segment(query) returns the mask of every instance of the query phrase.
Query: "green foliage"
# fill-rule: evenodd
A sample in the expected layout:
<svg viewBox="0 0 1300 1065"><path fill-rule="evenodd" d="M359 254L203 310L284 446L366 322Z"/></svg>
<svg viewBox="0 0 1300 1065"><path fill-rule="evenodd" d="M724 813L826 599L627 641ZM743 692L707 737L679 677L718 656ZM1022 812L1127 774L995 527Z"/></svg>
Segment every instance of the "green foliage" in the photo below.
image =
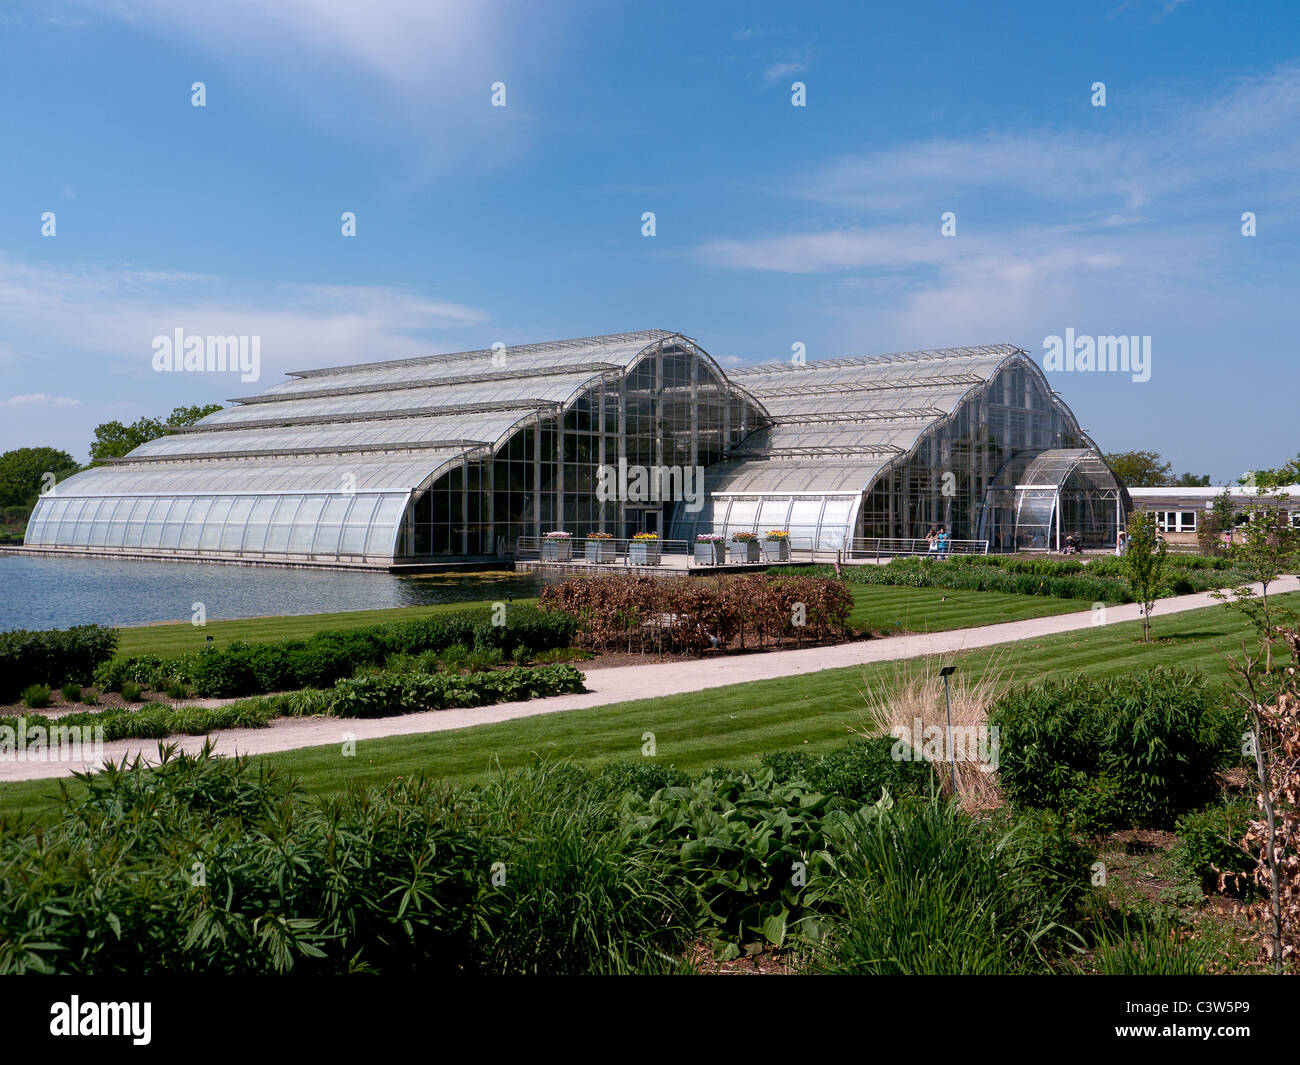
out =
<svg viewBox="0 0 1300 1065"><path fill-rule="evenodd" d="M487 973L569 974L665 971L676 967L663 957L683 945L682 902L664 872L619 836L613 805L592 794L581 771L539 765L459 793L415 779L322 799L306 797L279 771L241 759L216 759L209 748L194 757L168 750L155 770L138 761L82 777L84 796L65 791L59 822L39 835L0 825L0 972L97 975L264 974L340 975L363 972L406 977Z"/></svg>
<svg viewBox="0 0 1300 1065"><path fill-rule="evenodd" d="M140 685L132 681L126 681L121 685L120 692L123 699L128 702L139 702L142 698L142 689Z"/></svg>
<svg viewBox="0 0 1300 1065"><path fill-rule="evenodd" d="M119 691L124 682L132 682L142 685L155 686L160 683L163 672L163 661L159 656L150 654L141 654L112 659L100 663L93 671L93 682L103 691Z"/></svg>
<svg viewBox="0 0 1300 1065"><path fill-rule="evenodd" d="M653 759L645 758L635 762L613 762L604 766L597 778L597 786L617 797L630 792L647 801L657 792L668 787L684 787L691 783L691 775L674 767L662 765Z"/></svg>
<svg viewBox="0 0 1300 1065"><path fill-rule="evenodd" d="M825 860L823 826L848 804L813 792L801 783L778 784L769 768L754 774L738 771L707 775L689 785L664 787L647 799L631 793L624 800L626 838L657 850L665 864L677 869L695 894L699 924L720 938L725 955L736 956L744 944L754 948L763 943L779 947L792 937L815 941L822 935L825 926L804 908L805 886Z"/></svg>
<svg viewBox="0 0 1300 1065"><path fill-rule="evenodd" d="M218 403L204 406L176 407L165 421L154 418L143 417L129 425L124 425L121 421L115 420L97 426L94 431L95 437L88 451L93 464L105 459L123 457L142 444L165 435L169 428L178 428L191 425L210 414L223 409Z"/></svg>
<svg viewBox="0 0 1300 1065"><path fill-rule="evenodd" d="M43 684L33 684L26 687L23 691L21 697L23 704L29 708L37 709L47 707L50 701L50 688Z"/></svg>
<svg viewBox="0 0 1300 1065"><path fill-rule="evenodd" d="M1123 603L1132 599L1127 582L1102 575L1094 576L1090 563L1086 568L1081 561L1005 558L998 556L956 556L944 561L917 556L892 559L888 564L844 567L843 579L853 584L1000 592L1014 594L1085 600L1090 602Z"/></svg>
<svg viewBox="0 0 1300 1065"><path fill-rule="evenodd" d="M473 668L481 671L523 647L531 654L555 647L568 646L577 625L573 618L561 613L543 614L531 606L511 606L502 625L494 625L491 611L460 611L427 618L316 634L308 639L253 644L239 641L159 663L159 669L187 679L200 697L232 696L305 687L323 687L354 673L358 667L382 663L394 655L438 654L447 669ZM419 667L427 669L433 660L425 657Z"/></svg>
<svg viewBox="0 0 1300 1065"><path fill-rule="evenodd" d="M513 667L505 670L464 674L448 673L429 674L420 672L401 674L382 673L342 680L335 685L330 713L340 717L375 717L529 699L584 690L584 675L572 667L562 664L542 667Z"/></svg>
<svg viewBox="0 0 1300 1065"><path fill-rule="evenodd" d="M1092 967L1099 975L1133 976L1205 975L1209 971L1212 960L1209 942L1184 935L1176 924L1164 918L1140 915L1131 921L1126 916L1117 931L1101 930Z"/></svg>
<svg viewBox="0 0 1300 1065"><path fill-rule="evenodd" d="M56 483L79 470L79 466L69 453L49 447L15 449L0 454L0 507L32 507L48 484L46 474L52 474Z"/></svg>
<svg viewBox="0 0 1300 1065"><path fill-rule="evenodd" d="M64 700L69 703L80 703L82 696L82 690L81 686L74 684L66 684L61 688L61 693Z"/></svg>
<svg viewBox="0 0 1300 1065"><path fill-rule="evenodd" d="M1124 677L1093 681L1081 677L1016 690L1002 697L989 715L989 723L1000 730L999 778L1005 794L1019 807L1052 809L1067 817L1074 831L1088 833L1129 826L1168 828L1182 814L1203 805L1216 791L1214 772L1232 759L1239 731L1237 718L1201 675L1179 670L1157 669Z"/></svg>
<svg viewBox="0 0 1300 1065"><path fill-rule="evenodd" d="M1144 642L1150 640L1150 613L1155 600L1166 592L1166 545L1157 539L1155 514L1138 512L1131 516L1128 528L1127 543L1123 554L1124 572L1135 599L1141 605Z"/></svg>
<svg viewBox="0 0 1300 1065"><path fill-rule="evenodd" d="M1172 464L1164 461L1159 453L1152 451L1137 450L1119 453L1108 453L1104 455L1105 462L1123 483L1129 487L1161 487L1173 485L1174 481L1172 474Z"/></svg>
<svg viewBox="0 0 1300 1065"><path fill-rule="evenodd" d="M1244 799L1226 799L1204 810L1184 815L1177 823L1176 831L1178 838L1172 853L1173 861L1198 883L1205 892L1223 891L1231 895L1253 895L1256 890L1250 875L1256 869L1256 858L1241 845L1251 821L1261 817L1254 804Z"/></svg>
<svg viewBox="0 0 1300 1065"><path fill-rule="evenodd" d="M1261 493L1247 508L1250 520L1240 528L1229 553L1238 578L1236 585L1215 596L1227 605L1245 615L1255 628L1265 655L1265 672L1271 672L1273 646L1277 636L1275 629L1280 625L1295 625L1300 619L1295 612L1270 601L1269 588L1282 574L1300 569L1300 530L1291 525L1284 494ZM1258 595L1253 588L1254 583L1262 586Z"/></svg>
<svg viewBox="0 0 1300 1065"><path fill-rule="evenodd" d="M1064 818L1051 810L1032 810L1018 811L1012 816L1001 815L997 822L1008 827L1007 844L1015 850L1015 861L1022 890L1031 897L1045 903L1065 923L1078 920L1091 889L1091 868L1096 858L1096 852L1071 833Z"/></svg>
<svg viewBox="0 0 1300 1065"><path fill-rule="evenodd" d="M880 799L883 789L892 795L925 794L935 783L931 764L923 759L895 759L894 754L895 742L890 736L853 740L822 756L814 757L798 751L772 753L762 756L761 765L771 769L778 782L801 780L814 791L847 799L858 804L869 803Z"/></svg>
<svg viewBox="0 0 1300 1065"><path fill-rule="evenodd" d="M1059 892L1026 875L1041 863L1032 847L1018 844L1015 829L998 830L974 820L950 803L931 800L869 807L827 828L828 845L834 855L834 874L824 891L825 901L842 913L818 958L816 968L829 973L866 975L985 974L1020 974L1046 971L1044 947L1064 933L1060 923L1066 915Z"/></svg>
<svg viewBox="0 0 1300 1065"><path fill-rule="evenodd" d="M118 630L95 625L59 630L32 631L16 630L0 632L0 702L10 702L22 687L32 683L56 684L90 682L96 666L110 658L117 646Z"/></svg>

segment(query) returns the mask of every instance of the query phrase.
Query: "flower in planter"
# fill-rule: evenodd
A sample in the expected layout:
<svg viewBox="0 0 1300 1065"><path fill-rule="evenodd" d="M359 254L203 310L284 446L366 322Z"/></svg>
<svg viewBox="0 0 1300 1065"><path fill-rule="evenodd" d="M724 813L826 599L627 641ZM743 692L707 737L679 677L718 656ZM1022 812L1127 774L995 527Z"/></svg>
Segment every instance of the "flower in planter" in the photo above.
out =
<svg viewBox="0 0 1300 1065"><path fill-rule="evenodd" d="M706 533L708 534L697 534L696 538L696 542L701 543L719 543L724 540L721 534Z"/></svg>
<svg viewBox="0 0 1300 1065"><path fill-rule="evenodd" d="M764 538L769 541L784 541L789 539L789 530L768 530Z"/></svg>
<svg viewBox="0 0 1300 1065"><path fill-rule="evenodd" d="M544 539L571 539L571 533L564 531L551 531L544 534Z"/></svg>
<svg viewBox="0 0 1300 1065"><path fill-rule="evenodd" d="M634 540L641 541L658 541L659 537L657 533L644 532L635 534Z"/></svg>
<svg viewBox="0 0 1300 1065"><path fill-rule="evenodd" d="M613 538L612 534L605 532L594 532L587 534L586 539L591 540L612 540Z"/></svg>
<svg viewBox="0 0 1300 1065"><path fill-rule="evenodd" d="M757 538L756 534L749 532L737 532L732 534L731 539L735 542L743 542L741 543L755 542Z"/></svg>

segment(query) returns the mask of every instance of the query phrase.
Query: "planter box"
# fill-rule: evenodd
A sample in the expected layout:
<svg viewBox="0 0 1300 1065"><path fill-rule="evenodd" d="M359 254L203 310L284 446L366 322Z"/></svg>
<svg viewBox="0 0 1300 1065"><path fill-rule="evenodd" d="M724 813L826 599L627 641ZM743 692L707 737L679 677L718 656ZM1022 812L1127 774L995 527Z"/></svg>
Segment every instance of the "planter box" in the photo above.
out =
<svg viewBox="0 0 1300 1065"><path fill-rule="evenodd" d="M609 563L614 561L615 551L614 542L601 540L596 541L588 540L585 544L585 561L592 563Z"/></svg>
<svg viewBox="0 0 1300 1065"><path fill-rule="evenodd" d="M758 541L737 541L733 540L730 545L730 558L733 563L758 563L760 556L760 545Z"/></svg>
<svg viewBox="0 0 1300 1065"><path fill-rule="evenodd" d="M542 546L541 558L545 561L570 561L572 557L572 539L547 539L543 538L541 542Z"/></svg>
<svg viewBox="0 0 1300 1065"><path fill-rule="evenodd" d="M628 549L628 563L634 565L660 565L661 545L660 541L638 541L634 540L629 542Z"/></svg>
<svg viewBox="0 0 1300 1065"><path fill-rule="evenodd" d="M725 544L721 541L715 542L699 542L695 543L694 559L697 564L706 565L721 565L725 559Z"/></svg>
<svg viewBox="0 0 1300 1065"><path fill-rule="evenodd" d="M771 541L766 540L761 543L764 561L789 561L789 540Z"/></svg>

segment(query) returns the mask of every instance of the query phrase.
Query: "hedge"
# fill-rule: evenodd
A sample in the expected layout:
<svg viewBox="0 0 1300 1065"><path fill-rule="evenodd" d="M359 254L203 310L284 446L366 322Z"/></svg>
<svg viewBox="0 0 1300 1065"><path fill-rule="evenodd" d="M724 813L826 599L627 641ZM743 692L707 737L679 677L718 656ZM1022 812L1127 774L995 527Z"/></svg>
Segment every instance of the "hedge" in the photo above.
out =
<svg viewBox="0 0 1300 1065"><path fill-rule="evenodd" d="M519 667L470 674L424 673L379 674L340 681L330 690L308 689L265 697L248 698L213 707L148 704L137 709L121 708L71 713L54 719L39 714L0 720L0 724L16 729L22 721L29 737L39 727L49 736L52 728L78 727L103 728L105 742L124 739L160 739L172 734L201 735L220 729L265 727L275 718L283 716L324 715L343 717L376 717L432 710L477 706L585 691L583 673L570 666L561 664L537 667Z"/></svg>
<svg viewBox="0 0 1300 1065"><path fill-rule="evenodd" d="M1203 805L1217 793L1216 771L1232 763L1240 746L1241 716L1225 705L1221 693L1196 672L1160 668L1100 681L1081 677L1011 691L998 701L989 714L989 725L999 729L1000 747L999 780L1006 795L1015 806L1053 810L1068 818L1078 831L1090 833L1126 827L1172 828L1179 816Z"/></svg>
<svg viewBox="0 0 1300 1065"><path fill-rule="evenodd" d="M12 702L26 686L36 682L56 687L66 683L89 684L95 668L112 657L118 642L118 630L97 625L86 625L63 630L28 631L18 630L0 632L0 702Z"/></svg>
<svg viewBox="0 0 1300 1065"><path fill-rule="evenodd" d="M570 646L577 624L575 619L559 612L543 613L533 606L510 606L502 624L494 624L491 610L463 611L422 619L318 633L305 640L285 640L268 643L233 642L221 647L168 658L141 654L104 663L95 671L94 682L105 690L116 690L127 680L159 689L173 677L191 686L199 697L231 697L291 689L324 687L353 674L358 666L381 664L389 654L444 650L456 644L483 650L499 648L506 657L521 647L531 653Z"/></svg>

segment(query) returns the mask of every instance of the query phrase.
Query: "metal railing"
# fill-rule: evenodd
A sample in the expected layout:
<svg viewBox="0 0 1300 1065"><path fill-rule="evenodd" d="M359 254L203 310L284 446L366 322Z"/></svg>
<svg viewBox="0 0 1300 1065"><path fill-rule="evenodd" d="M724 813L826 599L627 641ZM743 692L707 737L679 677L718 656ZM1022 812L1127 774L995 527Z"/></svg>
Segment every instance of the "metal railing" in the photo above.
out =
<svg viewBox="0 0 1300 1065"><path fill-rule="evenodd" d="M788 563L807 564L832 559L835 552L817 548L813 538L791 537L784 541L753 541L742 549L735 541L722 542L721 562L714 544L683 540L639 540L624 538L603 539L576 537L562 539L521 535L516 542L514 560L590 567L594 570L609 565L686 570L703 569L724 569L731 566Z"/></svg>
<svg viewBox="0 0 1300 1065"><path fill-rule="evenodd" d="M951 539L940 545L923 538L854 538L852 546L843 553L844 561L871 559L879 560L895 557L918 555L937 558L943 558L958 554L988 554L988 540L959 540Z"/></svg>

